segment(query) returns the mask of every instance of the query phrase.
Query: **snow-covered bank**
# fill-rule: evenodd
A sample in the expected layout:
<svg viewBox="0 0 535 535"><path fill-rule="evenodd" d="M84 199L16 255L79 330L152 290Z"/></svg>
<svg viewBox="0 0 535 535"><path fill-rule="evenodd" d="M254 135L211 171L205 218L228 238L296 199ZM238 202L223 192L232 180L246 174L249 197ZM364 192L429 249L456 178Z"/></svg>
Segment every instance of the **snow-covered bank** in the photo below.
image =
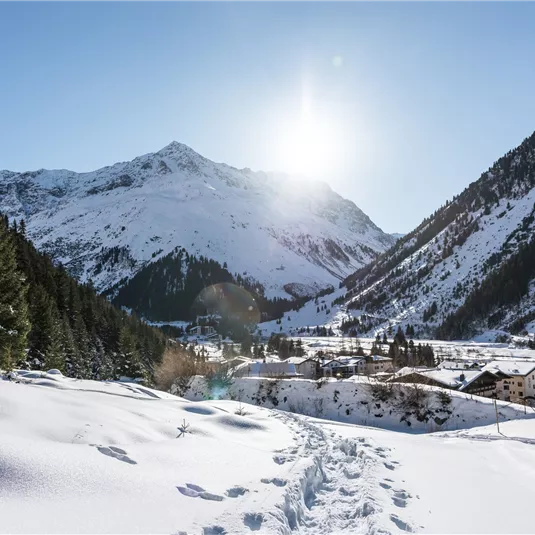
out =
<svg viewBox="0 0 535 535"><path fill-rule="evenodd" d="M0 381L0 533L153 533L201 535L270 534L312 534L425 532L430 533L529 533L532 519L521 512L535 500L535 491L529 483L535 460L535 451L527 438L535 436L535 419L515 420L503 424L502 432L516 438L498 436L491 427L426 435L401 433L323 420L225 400L192 402L138 385L68 379L56 374L30 373L19 383ZM496 515L496 511L521 510L520 514Z"/></svg>
<svg viewBox="0 0 535 535"><path fill-rule="evenodd" d="M247 403L335 421L402 431L428 432L463 429L496 423L496 413L493 400L462 393L418 385L412 385L377 383L369 378L356 376L347 380L323 379L318 381L298 379L237 378L226 388L217 388L214 392L203 377L198 376L193 379L189 388L183 395L188 399L196 401L214 398L236 400ZM535 410L519 405L498 401L499 421L535 418Z"/></svg>

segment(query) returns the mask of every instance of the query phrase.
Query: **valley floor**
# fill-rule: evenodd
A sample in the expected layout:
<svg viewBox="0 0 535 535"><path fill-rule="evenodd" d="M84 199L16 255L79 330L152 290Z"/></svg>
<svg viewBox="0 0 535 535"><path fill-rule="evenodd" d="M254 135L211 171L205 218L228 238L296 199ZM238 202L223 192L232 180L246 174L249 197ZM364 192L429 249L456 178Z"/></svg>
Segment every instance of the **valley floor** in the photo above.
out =
<svg viewBox="0 0 535 535"><path fill-rule="evenodd" d="M74 380L52 375L30 374L19 383L0 381L0 533L184 533L205 535L251 533L287 534L390 533L414 532L437 533L533 533L529 507L535 500L535 489L531 483L535 475L535 418L501 423L501 435L491 426L428 434L410 434L311 418L229 401L192 402L137 385Z"/></svg>

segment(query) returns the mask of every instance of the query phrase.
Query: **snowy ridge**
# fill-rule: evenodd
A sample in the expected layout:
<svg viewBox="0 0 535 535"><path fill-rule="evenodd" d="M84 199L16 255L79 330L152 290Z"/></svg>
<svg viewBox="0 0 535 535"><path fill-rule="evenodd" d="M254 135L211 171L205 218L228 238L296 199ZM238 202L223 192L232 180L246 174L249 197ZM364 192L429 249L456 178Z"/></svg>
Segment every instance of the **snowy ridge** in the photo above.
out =
<svg viewBox="0 0 535 535"><path fill-rule="evenodd" d="M341 197L322 182L298 183L288 175L241 170L206 159L185 145L174 142L159 151L89 173L76 173L65 170L44 170L22 173L0 171L0 211L15 219L24 218L29 236L37 246L68 266L82 280L92 279L97 289L104 290L135 273L144 265L169 253L177 247L184 247L189 253L227 263L230 271L250 276L265 285L267 297L288 296L283 288L288 284L299 284L300 293L313 294L329 285L336 286L344 278L373 259L396 241L393 237L384 233L353 203Z"/></svg>
<svg viewBox="0 0 535 535"><path fill-rule="evenodd" d="M415 327L417 337L439 336L467 338L489 331L533 332L532 322L535 318L535 272L523 261L499 284L490 282L483 297L470 300L474 291L497 274L510 261L515 260L522 250L532 246L535 233L535 133L518 147L500 159L477 181L427 219L415 230L399 239L391 249L345 280L344 287L326 298L327 310L317 311L315 304L290 313L292 322L283 320L282 331L316 325L339 325L343 318L357 318L361 323L355 326L359 336L374 336L385 332L391 337L399 325L403 328L410 324ZM517 280L522 269L531 277L527 290L520 285L518 289L509 292L506 303L499 295L511 280ZM452 331L452 325L443 326L450 315L457 312L466 307L466 325ZM464 317L456 317L453 323L461 324ZM483 299L489 302L488 307L480 306Z"/></svg>

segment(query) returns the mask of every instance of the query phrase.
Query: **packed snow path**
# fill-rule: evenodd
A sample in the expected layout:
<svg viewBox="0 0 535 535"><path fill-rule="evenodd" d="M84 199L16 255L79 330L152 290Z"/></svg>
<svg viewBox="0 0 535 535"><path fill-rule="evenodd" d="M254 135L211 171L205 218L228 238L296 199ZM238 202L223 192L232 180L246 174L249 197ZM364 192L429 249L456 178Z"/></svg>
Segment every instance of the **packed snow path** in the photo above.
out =
<svg viewBox="0 0 535 535"><path fill-rule="evenodd" d="M372 440L361 438L343 438L334 431L324 431L320 426L301 417L281 413L277 414L296 434L298 446L280 456L280 462L291 462L296 458L310 459L312 463L301 479L286 495L284 511L290 528L304 534L325 533L389 533L389 526L395 531L414 531L410 523L396 514L387 515L375 496L387 490L395 507L404 508L411 496L404 489L393 489L393 480L389 478L380 481L376 475L380 466L389 471L394 471L398 462L392 459L388 448L375 445ZM301 499L305 507L301 507Z"/></svg>

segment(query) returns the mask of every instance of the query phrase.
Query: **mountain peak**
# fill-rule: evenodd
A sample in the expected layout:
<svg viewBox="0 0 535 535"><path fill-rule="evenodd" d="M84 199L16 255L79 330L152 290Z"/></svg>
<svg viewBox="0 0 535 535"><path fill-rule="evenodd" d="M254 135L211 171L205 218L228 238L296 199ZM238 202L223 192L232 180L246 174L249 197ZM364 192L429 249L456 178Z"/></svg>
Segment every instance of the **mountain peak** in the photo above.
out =
<svg viewBox="0 0 535 535"><path fill-rule="evenodd" d="M172 141L167 145L160 150L159 150L157 154L182 154L195 155L200 157L200 155L190 147L182 143L176 141Z"/></svg>

